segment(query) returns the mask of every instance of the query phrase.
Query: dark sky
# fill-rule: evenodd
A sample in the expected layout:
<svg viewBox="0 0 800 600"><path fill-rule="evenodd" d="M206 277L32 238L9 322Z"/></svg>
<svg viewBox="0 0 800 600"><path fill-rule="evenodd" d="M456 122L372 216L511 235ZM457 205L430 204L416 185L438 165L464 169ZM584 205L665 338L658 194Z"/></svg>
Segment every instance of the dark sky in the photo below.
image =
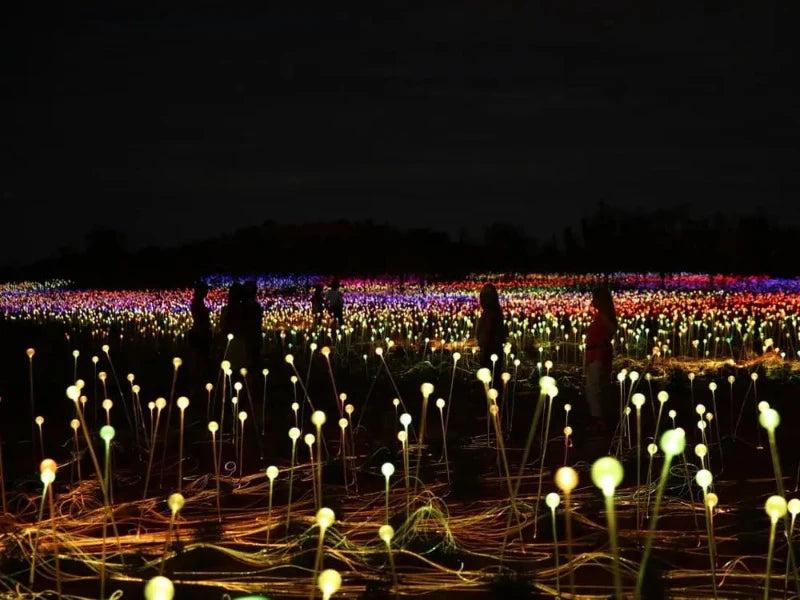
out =
<svg viewBox="0 0 800 600"><path fill-rule="evenodd" d="M738 214L764 208L772 218L800 225L800 135L796 72L798 10L793 0L751 3L699 0L665 3L660 12L630 12L620 0L527 2L477 1L322 3L271 0L255 3L216 2L190 8L165 1L151 7L108 1L47 6L26 2L26 12L1 14L0 264L25 262L51 255L67 244L80 249L84 234L94 226L121 228L133 247L149 244L171 245L271 219L280 222L370 218L403 226L423 226L455 233L494 221L512 221L541 238L574 224L600 200L642 208L690 203L695 216L717 210Z"/></svg>

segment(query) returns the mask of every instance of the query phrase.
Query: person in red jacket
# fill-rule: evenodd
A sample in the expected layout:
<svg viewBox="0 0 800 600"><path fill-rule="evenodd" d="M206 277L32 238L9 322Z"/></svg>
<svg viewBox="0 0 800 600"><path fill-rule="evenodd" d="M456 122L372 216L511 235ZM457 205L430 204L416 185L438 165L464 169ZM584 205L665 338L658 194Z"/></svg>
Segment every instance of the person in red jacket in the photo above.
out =
<svg viewBox="0 0 800 600"><path fill-rule="evenodd" d="M613 348L611 343L617 329L617 319L613 299L607 287L598 287L593 290L592 297L593 319L586 332L586 362L585 366L586 388L586 396L592 420L591 428L598 432L610 428L609 422L612 381L612 368Z"/></svg>

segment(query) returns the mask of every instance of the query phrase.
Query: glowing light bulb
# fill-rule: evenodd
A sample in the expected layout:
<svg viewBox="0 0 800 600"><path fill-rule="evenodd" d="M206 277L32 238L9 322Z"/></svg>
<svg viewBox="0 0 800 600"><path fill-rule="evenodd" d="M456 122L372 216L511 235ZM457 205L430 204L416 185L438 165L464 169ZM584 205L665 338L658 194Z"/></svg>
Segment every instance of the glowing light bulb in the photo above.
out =
<svg viewBox="0 0 800 600"><path fill-rule="evenodd" d="M706 504L711 511L718 505L718 496L712 492L707 494L706 499Z"/></svg>
<svg viewBox="0 0 800 600"><path fill-rule="evenodd" d="M759 416L759 422L761 426L770 431L774 431L780 423L780 417L778 412L773 409L769 408L764 410L763 410Z"/></svg>
<svg viewBox="0 0 800 600"><path fill-rule="evenodd" d="M696 474L695 479L697 483L701 488L705 489L709 487L713 480L713 476L711 472L706 469L700 469Z"/></svg>
<svg viewBox="0 0 800 600"><path fill-rule="evenodd" d="M319 574L317 581L318 587L323 595L323 600L329 600L331 596L337 592L341 585L342 580L340 575L336 570L330 569L326 569Z"/></svg>
<svg viewBox="0 0 800 600"><path fill-rule="evenodd" d="M631 400L635 408L639 409L643 406L645 402L645 398L644 394L640 393L634 393Z"/></svg>
<svg viewBox="0 0 800 600"><path fill-rule="evenodd" d="M77 386L71 385L66 390L66 394L68 398L75 402L79 401L78 400L80 395L80 391Z"/></svg>
<svg viewBox="0 0 800 600"><path fill-rule="evenodd" d="M454 352L452 356L454 363L457 363L460 358L461 358L461 354L458 352Z"/></svg>
<svg viewBox="0 0 800 600"><path fill-rule="evenodd" d="M558 494L553 492L547 494L545 501L546 504L549 508L554 509L560 504L560 498Z"/></svg>
<svg viewBox="0 0 800 600"><path fill-rule="evenodd" d="M208 430L213 434L217 432L219 428L218 422L214 421L210 421L208 424Z"/></svg>
<svg viewBox="0 0 800 600"><path fill-rule="evenodd" d="M411 424L412 420L412 416L408 413L405 413L401 414L399 419L401 424L405 427L407 427Z"/></svg>
<svg viewBox="0 0 800 600"><path fill-rule="evenodd" d="M665 402L669 399L669 395L667 391L666 391L661 390L657 395L657 400L661 403L663 404Z"/></svg>
<svg viewBox="0 0 800 600"><path fill-rule="evenodd" d="M380 357L384 356L383 355L383 348L381 347L376 347L375 352L376 355Z"/></svg>
<svg viewBox="0 0 800 600"><path fill-rule="evenodd" d="M799 512L800 514L800 499L794 498L789 500L787 504L787 508L789 513L795 518Z"/></svg>
<svg viewBox="0 0 800 600"><path fill-rule="evenodd" d="M292 354L287 354L285 357L285 362L291 365L295 364L294 363L294 358Z"/></svg>
<svg viewBox="0 0 800 600"><path fill-rule="evenodd" d="M167 503L173 515L178 513L183 507L185 503L185 500L183 495L179 493L172 493L168 498Z"/></svg>
<svg viewBox="0 0 800 600"><path fill-rule="evenodd" d="M639 378L639 373L636 371L631 371L628 376L631 382L636 382Z"/></svg>
<svg viewBox="0 0 800 600"><path fill-rule="evenodd" d="M161 576L156 576L149 580L145 587L144 594L146 600L172 600L174 596L174 585L168 578Z"/></svg>
<svg viewBox="0 0 800 600"><path fill-rule="evenodd" d="M695 412L700 416L701 416L705 413L706 409L704 405L702 404L698 404L695 408Z"/></svg>
<svg viewBox="0 0 800 600"><path fill-rule="evenodd" d="M326 421L326 416L324 412L319 409L312 414L311 419L312 423L317 427L321 427Z"/></svg>
<svg viewBox="0 0 800 600"><path fill-rule="evenodd" d="M26 351L26 353L29 359L32 359L35 354L35 349L33 348L28 348Z"/></svg>
<svg viewBox="0 0 800 600"><path fill-rule="evenodd" d="M392 476L395 472L395 468L393 464L389 462L384 462L381 467L381 471L384 477L388 478Z"/></svg>
<svg viewBox="0 0 800 600"><path fill-rule="evenodd" d="M172 361L173 365L176 370L182 365L182 359L179 357L174 357Z"/></svg>
<svg viewBox="0 0 800 600"><path fill-rule="evenodd" d="M677 416L677 412L673 409L671 409L668 413L668 415L670 419L673 419Z"/></svg>
<svg viewBox="0 0 800 600"><path fill-rule="evenodd" d="M660 444L661 450L669 457L675 456L682 453L685 447L685 433L682 429L679 428L666 431L661 435Z"/></svg>
<svg viewBox="0 0 800 600"><path fill-rule="evenodd" d="M231 365L230 361L226 360L222 360L224 361L221 361L220 366L223 371L227 371L231 369Z"/></svg>
<svg viewBox="0 0 800 600"><path fill-rule="evenodd" d="M327 358L329 358L328 357L330 353L330 349L328 346L324 346L320 351L323 356Z"/></svg>
<svg viewBox="0 0 800 600"><path fill-rule="evenodd" d="M767 409L771 408L770 407L769 403L763 400L758 403L757 408L759 412L760 413Z"/></svg>
<svg viewBox="0 0 800 600"><path fill-rule="evenodd" d="M309 433L304 436L304 441L308 446L312 446L315 441L315 437L313 434Z"/></svg>
<svg viewBox="0 0 800 600"><path fill-rule="evenodd" d="M477 371L477 376L478 380L488 386L491 381L491 371L487 368L482 368Z"/></svg>
<svg viewBox="0 0 800 600"><path fill-rule="evenodd" d="M706 445L701 443L700 443L695 446L694 450L695 454L698 458L704 458L707 454L708 450Z"/></svg>
<svg viewBox="0 0 800 600"><path fill-rule="evenodd" d="M717 384L714 382L710 382L708 387L710 391L714 392L717 388Z"/></svg>
<svg viewBox="0 0 800 600"><path fill-rule="evenodd" d="M35 423L39 426L41 426L44 422L44 418L41 416L37 416L35 419Z"/></svg>
<svg viewBox="0 0 800 600"><path fill-rule="evenodd" d="M300 429L296 427L292 427L288 432L288 435L291 440L295 441L299 438L301 434Z"/></svg>
<svg viewBox="0 0 800 600"><path fill-rule="evenodd" d="M398 398L394 398L392 401L393 406L396 408L399 406L400 402Z"/></svg>
<svg viewBox="0 0 800 600"><path fill-rule="evenodd" d="M650 456L654 456L658 449L658 448L656 444L654 443L650 443L647 447L647 451Z"/></svg>
<svg viewBox="0 0 800 600"><path fill-rule="evenodd" d="M104 441L109 442L115 437L115 431L113 427L114 426L106 425L101 428L99 432L100 436Z"/></svg>
<svg viewBox="0 0 800 600"><path fill-rule="evenodd" d="M777 495L773 495L768 498L765 503L765 511L772 521L774 523L785 515L787 511L787 504L784 498Z"/></svg>
<svg viewBox="0 0 800 600"><path fill-rule="evenodd" d="M163 397L160 397L156 399L155 404L156 408L160 410L161 410L166 407L167 402L166 401Z"/></svg>
<svg viewBox="0 0 800 600"><path fill-rule="evenodd" d="M389 545L394 536L394 528L390 525L386 524L381 526L378 531L378 534L381 540L388 545Z"/></svg>
<svg viewBox="0 0 800 600"><path fill-rule="evenodd" d="M55 479L57 468L57 463L52 459L43 459L40 464L40 481L45 485L51 485Z"/></svg>
<svg viewBox="0 0 800 600"><path fill-rule="evenodd" d="M325 530L333 524L335 520L335 515L332 509L324 507L317 511L315 519L319 527L323 530Z"/></svg>
<svg viewBox="0 0 800 600"><path fill-rule="evenodd" d="M421 385L421 393L423 394L424 398L428 398L433 392L434 388L433 384L426 382Z"/></svg>
<svg viewBox="0 0 800 600"><path fill-rule="evenodd" d="M607 456L595 461L591 468L591 477L594 484L601 489L604 495L608 496L613 495L615 488L621 483L624 473L622 465L615 457Z"/></svg>
<svg viewBox="0 0 800 600"><path fill-rule="evenodd" d="M180 410L184 410L189 406L190 402L188 398L184 396L182 396L177 399L177 405Z"/></svg>
<svg viewBox="0 0 800 600"><path fill-rule="evenodd" d="M435 403L437 408L440 409L444 408L445 404L445 400L442 398L438 398Z"/></svg>
<svg viewBox="0 0 800 600"><path fill-rule="evenodd" d="M80 424L79 420L77 419L72 419L70 422L70 426L73 430L77 430L79 428Z"/></svg>

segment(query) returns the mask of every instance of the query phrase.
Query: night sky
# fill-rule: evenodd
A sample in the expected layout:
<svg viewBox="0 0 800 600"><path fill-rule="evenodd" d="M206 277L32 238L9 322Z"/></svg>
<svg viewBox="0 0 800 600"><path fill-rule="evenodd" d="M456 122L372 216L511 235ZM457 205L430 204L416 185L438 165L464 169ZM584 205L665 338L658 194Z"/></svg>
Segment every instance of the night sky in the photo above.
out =
<svg viewBox="0 0 800 600"><path fill-rule="evenodd" d="M109 0L101 3L71 3L54 8L36 3L2 10L0 114L0 264L23 263L49 256L68 246L81 249L84 233L96 226L124 230L131 247L178 244L265 221L302 222L347 218L431 228L457 235L493 221L510 221L543 238L579 222L599 201L642 208L690 203L693 215L765 211L775 220L800 225L800 132L796 72L798 3L772 0L754 3L696 0L663 4L662 12L631 12L621 0L522 3L474 1L327 3L270 0L258 3L206 3L190 9L165 1L147 8Z"/></svg>

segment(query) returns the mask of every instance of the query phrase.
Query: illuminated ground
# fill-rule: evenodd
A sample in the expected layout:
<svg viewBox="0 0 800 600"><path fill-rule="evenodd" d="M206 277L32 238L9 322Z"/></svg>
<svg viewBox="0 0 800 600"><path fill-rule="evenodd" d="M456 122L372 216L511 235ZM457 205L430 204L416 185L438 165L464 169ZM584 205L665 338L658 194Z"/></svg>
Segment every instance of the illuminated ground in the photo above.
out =
<svg viewBox="0 0 800 600"><path fill-rule="evenodd" d="M663 457L655 454L649 489L646 445L652 441L659 390L669 391L660 430L673 426L665 411L677 410L676 424L687 430L685 458L672 461L643 597L713 597L702 495L693 478L700 461L692 449L701 440L694 408L701 403L715 416L706 430L719 505L714 511L719 597L762 597L770 521L762 505L776 489L766 432L756 426L757 402L764 400L781 413L783 425L777 430L788 498L794 497L799 453L789 424L796 422L798 282L791 280L709 280L705 277L661 278L621 275L614 280L621 324L615 367L641 375L633 385L628 374L621 394L626 404L635 392L644 393L640 487L637 495L635 411L621 439L588 439L581 388L582 332L588 322L588 291L595 278L544 276L498 280L512 335L510 353L497 361L510 377L498 400L502 445L498 445L472 351L478 282L418 283L344 281L348 326L342 333L308 329L308 296L287 291L297 280L265 279L263 364L268 376L253 368L245 378L236 370L225 384L226 414L221 419L222 380L217 370L226 341L219 338L210 403L185 342L188 291L108 293L6 286L0 294L3 315L0 386L7 511L3 521L2 583L10 597L28 598L57 587L54 554L57 547L63 597L99 598L103 552L106 598L116 590L140 598L143 582L162 571L177 584L176 598L242 597L249 593L278 597L309 596L318 540L309 451L301 435L292 482L291 518L287 526L294 400L301 404L297 420L304 434L314 431L302 381L315 408L325 410L322 504L333 509L336 520L325 535L322 565L342 573L340 596L521 597L570 595L570 570L583 597L607 597L614 592L603 497L587 472L594 460L610 451L624 461L625 479L616 494L623 588L632 595ZM105 395L112 400L112 509L119 540L110 525L103 545L103 497L80 429L80 484L70 421L76 413L65 393L76 375L85 380L86 419L102 469L103 444L96 434L106 415L98 403ZM147 496L143 501L151 431L150 400L187 396L182 489L186 502L167 541L171 513L165 499L178 488L179 409L174 405L164 451L166 409L160 423ZM501 450L505 452L515 482L548 361L560 392L553 400L545 459L541 454L542 430L538 425L513 511ZM543 496L556 490L552 472L565 463L577 469L581 481L572 496L573 558L568 560L563 499L556 513L560 566L556 570L551 520ZM31 419L29 365L34 375L34 414L43 416L44 454L58 461L53 521L46 506L36 538L41 496L39 435ZM393 462L389 507L396 589L386 547L377 534L386 516L382 463ZM394 397L412 414L408 495ZM219 523L208 420L223 422ZM779 527L770 588L783 597L787 550ZM432 384L419 477L415 479L424 381ZM348 460L342 463L339 392L355 407L345 430ZM235 382L242 382L237 410L247 410L243 447L230 400ZM451 409L445 462L438 397ZM129 373L133 373L144 424L134 431L135 418ZM267 465L278 466L270 515ZM566 445L563 432L568 402L573 436ZM211 293L211 304L218 308L226 297L223 289ZM37 549L33 584L29 584L34 545ZM108 373L105 394L96 373ZM286 353L294 355L296 372L285 361ZM320 349L330 347L330 368ZM185 359L176 372L172 357ZM30 362L24 350L37 349Z"/></svg>

